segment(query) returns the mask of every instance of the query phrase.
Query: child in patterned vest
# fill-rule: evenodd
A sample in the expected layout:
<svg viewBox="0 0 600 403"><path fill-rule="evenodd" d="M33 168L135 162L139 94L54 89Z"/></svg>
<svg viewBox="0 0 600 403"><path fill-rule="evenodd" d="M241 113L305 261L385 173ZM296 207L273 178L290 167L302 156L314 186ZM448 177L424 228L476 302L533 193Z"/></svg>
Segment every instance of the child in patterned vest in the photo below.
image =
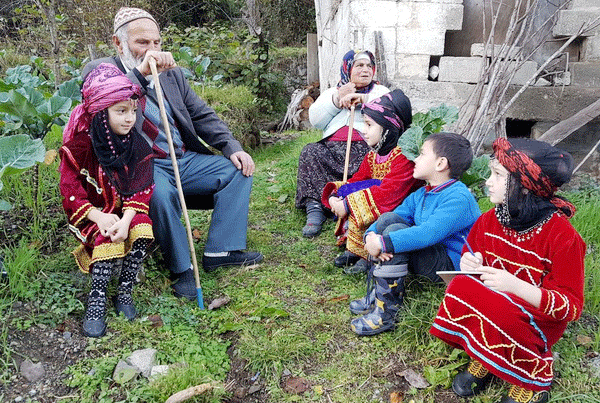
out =
<svg viewBox="0 0 600 403"><path fill-rule="evenodd" d="M399 137L412 123L412 111L409 99L401 90L397 89L363 105L362 109L365 125L364 141L371 147L371 151L366 155L358 170L346 184L342 182L330 182L326 184L322 196L323 205L331 209L338 218L335 234L338 238L338 245L346 244L346 251L335 259L334 266L343 267L347 273L359 273L368 271L367 253L364 247L363 235L365 230L383 213L391 211L405 199L407 195L418 188L423 183L413 177L414 162L408 160L397 145Z"/></svg>

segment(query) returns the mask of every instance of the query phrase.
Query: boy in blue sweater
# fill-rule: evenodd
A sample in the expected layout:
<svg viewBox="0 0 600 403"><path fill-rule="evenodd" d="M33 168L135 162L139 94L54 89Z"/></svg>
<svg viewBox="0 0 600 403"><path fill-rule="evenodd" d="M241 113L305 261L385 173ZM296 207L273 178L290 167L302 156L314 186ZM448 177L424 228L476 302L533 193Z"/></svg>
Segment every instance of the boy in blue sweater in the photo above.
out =
<svg viewBox="0 0 600 403"><path fill-rule="evenodd" d="M415 159L414 178L426 181L427 185L412 193L392 212L384 213L365 231L365 249L377 263L370 270L366 297L350 302L350 310L356 314L365 314L351 321L352 330L359 335L374 335L393 328L396 322L395 317L403 301L405 276L410 272L426 277L435 282L441 281L436 271L459 270L460 255L464 242L462 236L466 236L474 223L481 213L477 203L467 187L457 179L470 167L473 157L470 142L462 136L454 133L435 133L426 138L419 156Z"/></svg>

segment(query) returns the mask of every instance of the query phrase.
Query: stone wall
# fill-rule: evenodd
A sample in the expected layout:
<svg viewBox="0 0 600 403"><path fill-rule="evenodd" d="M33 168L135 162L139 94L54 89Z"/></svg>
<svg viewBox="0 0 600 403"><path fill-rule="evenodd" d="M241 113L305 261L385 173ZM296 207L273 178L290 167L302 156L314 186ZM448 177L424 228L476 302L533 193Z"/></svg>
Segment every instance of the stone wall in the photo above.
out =
<svg viewBox="0 0 600 403"><path fill-rule="evenodd" d="M333 86L339 79L339 67L344 53L351 49L368 49L374 52L378 60L379 80L391 88L401 88L410 97L414 112L427 110L442 103L459 107L465 102L479 78L479 72L489 56L483 53L482 9L484 1L478 0L315 0L316 7L319 53L319 72L322 90ZM559 11L554 29L544 28L552 38L532 54L531 59L524 62L513 79L509 97L531 78L535 77L532 86L525 91L507 113L506 118L518 121L528 121L530 127L539 121L544 128L550 123L566 119L600 98L600 27L585 33L566 49L559 62L543 75L535 76L540 64L560 47L585 22L600 16L600 0L572 0L566 9ZM571 137L580 139L581 148L588 150L600 136L600 127L596 119ZM537 22L540 26L565 0L541 2L543 6ZM507 21L502 21L496 32L497 44L502 43ZM506 0L509 6L515 0Z"/></svg>

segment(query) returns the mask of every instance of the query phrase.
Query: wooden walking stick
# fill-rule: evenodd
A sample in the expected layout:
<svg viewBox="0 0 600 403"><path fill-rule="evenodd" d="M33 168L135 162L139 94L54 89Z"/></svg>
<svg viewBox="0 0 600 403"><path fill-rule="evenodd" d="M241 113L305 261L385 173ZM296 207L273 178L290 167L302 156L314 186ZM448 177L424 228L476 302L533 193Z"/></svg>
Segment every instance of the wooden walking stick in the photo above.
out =
<svg viewBox="0 0 600 403"><path fill-rule="evenodd" d="M348 175L349 164L351 145L351 141L353 134L354 119L355 109L355 104L352 104L350 110L350 115L348 133L346 150L344 170L343 177L343 183L347 183Z"/></svg>
<svg viewBox="0 0 600 403"><path fill-rule="evenodd" d="M174 172L175 179L187 231L188 243L193 266L193 269L197 294L197 301L200 309L204 309L203 297L199 277L197 261L194 247L190 221L182 188L181 181L170 128L165 109L162 91L160 84L156 64L156 60L150 57L150 66L156 90L157 98L164 130L167 136L169 151Z"/></svg>

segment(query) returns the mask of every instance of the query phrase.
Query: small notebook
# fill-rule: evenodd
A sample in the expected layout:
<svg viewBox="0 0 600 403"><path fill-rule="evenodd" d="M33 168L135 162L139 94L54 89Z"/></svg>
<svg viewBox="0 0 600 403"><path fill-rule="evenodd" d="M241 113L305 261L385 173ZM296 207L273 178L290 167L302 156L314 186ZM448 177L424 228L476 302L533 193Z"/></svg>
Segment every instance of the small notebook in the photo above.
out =
<svg viewBox="0 0 600 403"><path fill-rule="evenodd" d="M481 272L473 271L469 272L463 271L437 271L436 274L447 284L457 275L479 275L484 274Z"/></svg>

